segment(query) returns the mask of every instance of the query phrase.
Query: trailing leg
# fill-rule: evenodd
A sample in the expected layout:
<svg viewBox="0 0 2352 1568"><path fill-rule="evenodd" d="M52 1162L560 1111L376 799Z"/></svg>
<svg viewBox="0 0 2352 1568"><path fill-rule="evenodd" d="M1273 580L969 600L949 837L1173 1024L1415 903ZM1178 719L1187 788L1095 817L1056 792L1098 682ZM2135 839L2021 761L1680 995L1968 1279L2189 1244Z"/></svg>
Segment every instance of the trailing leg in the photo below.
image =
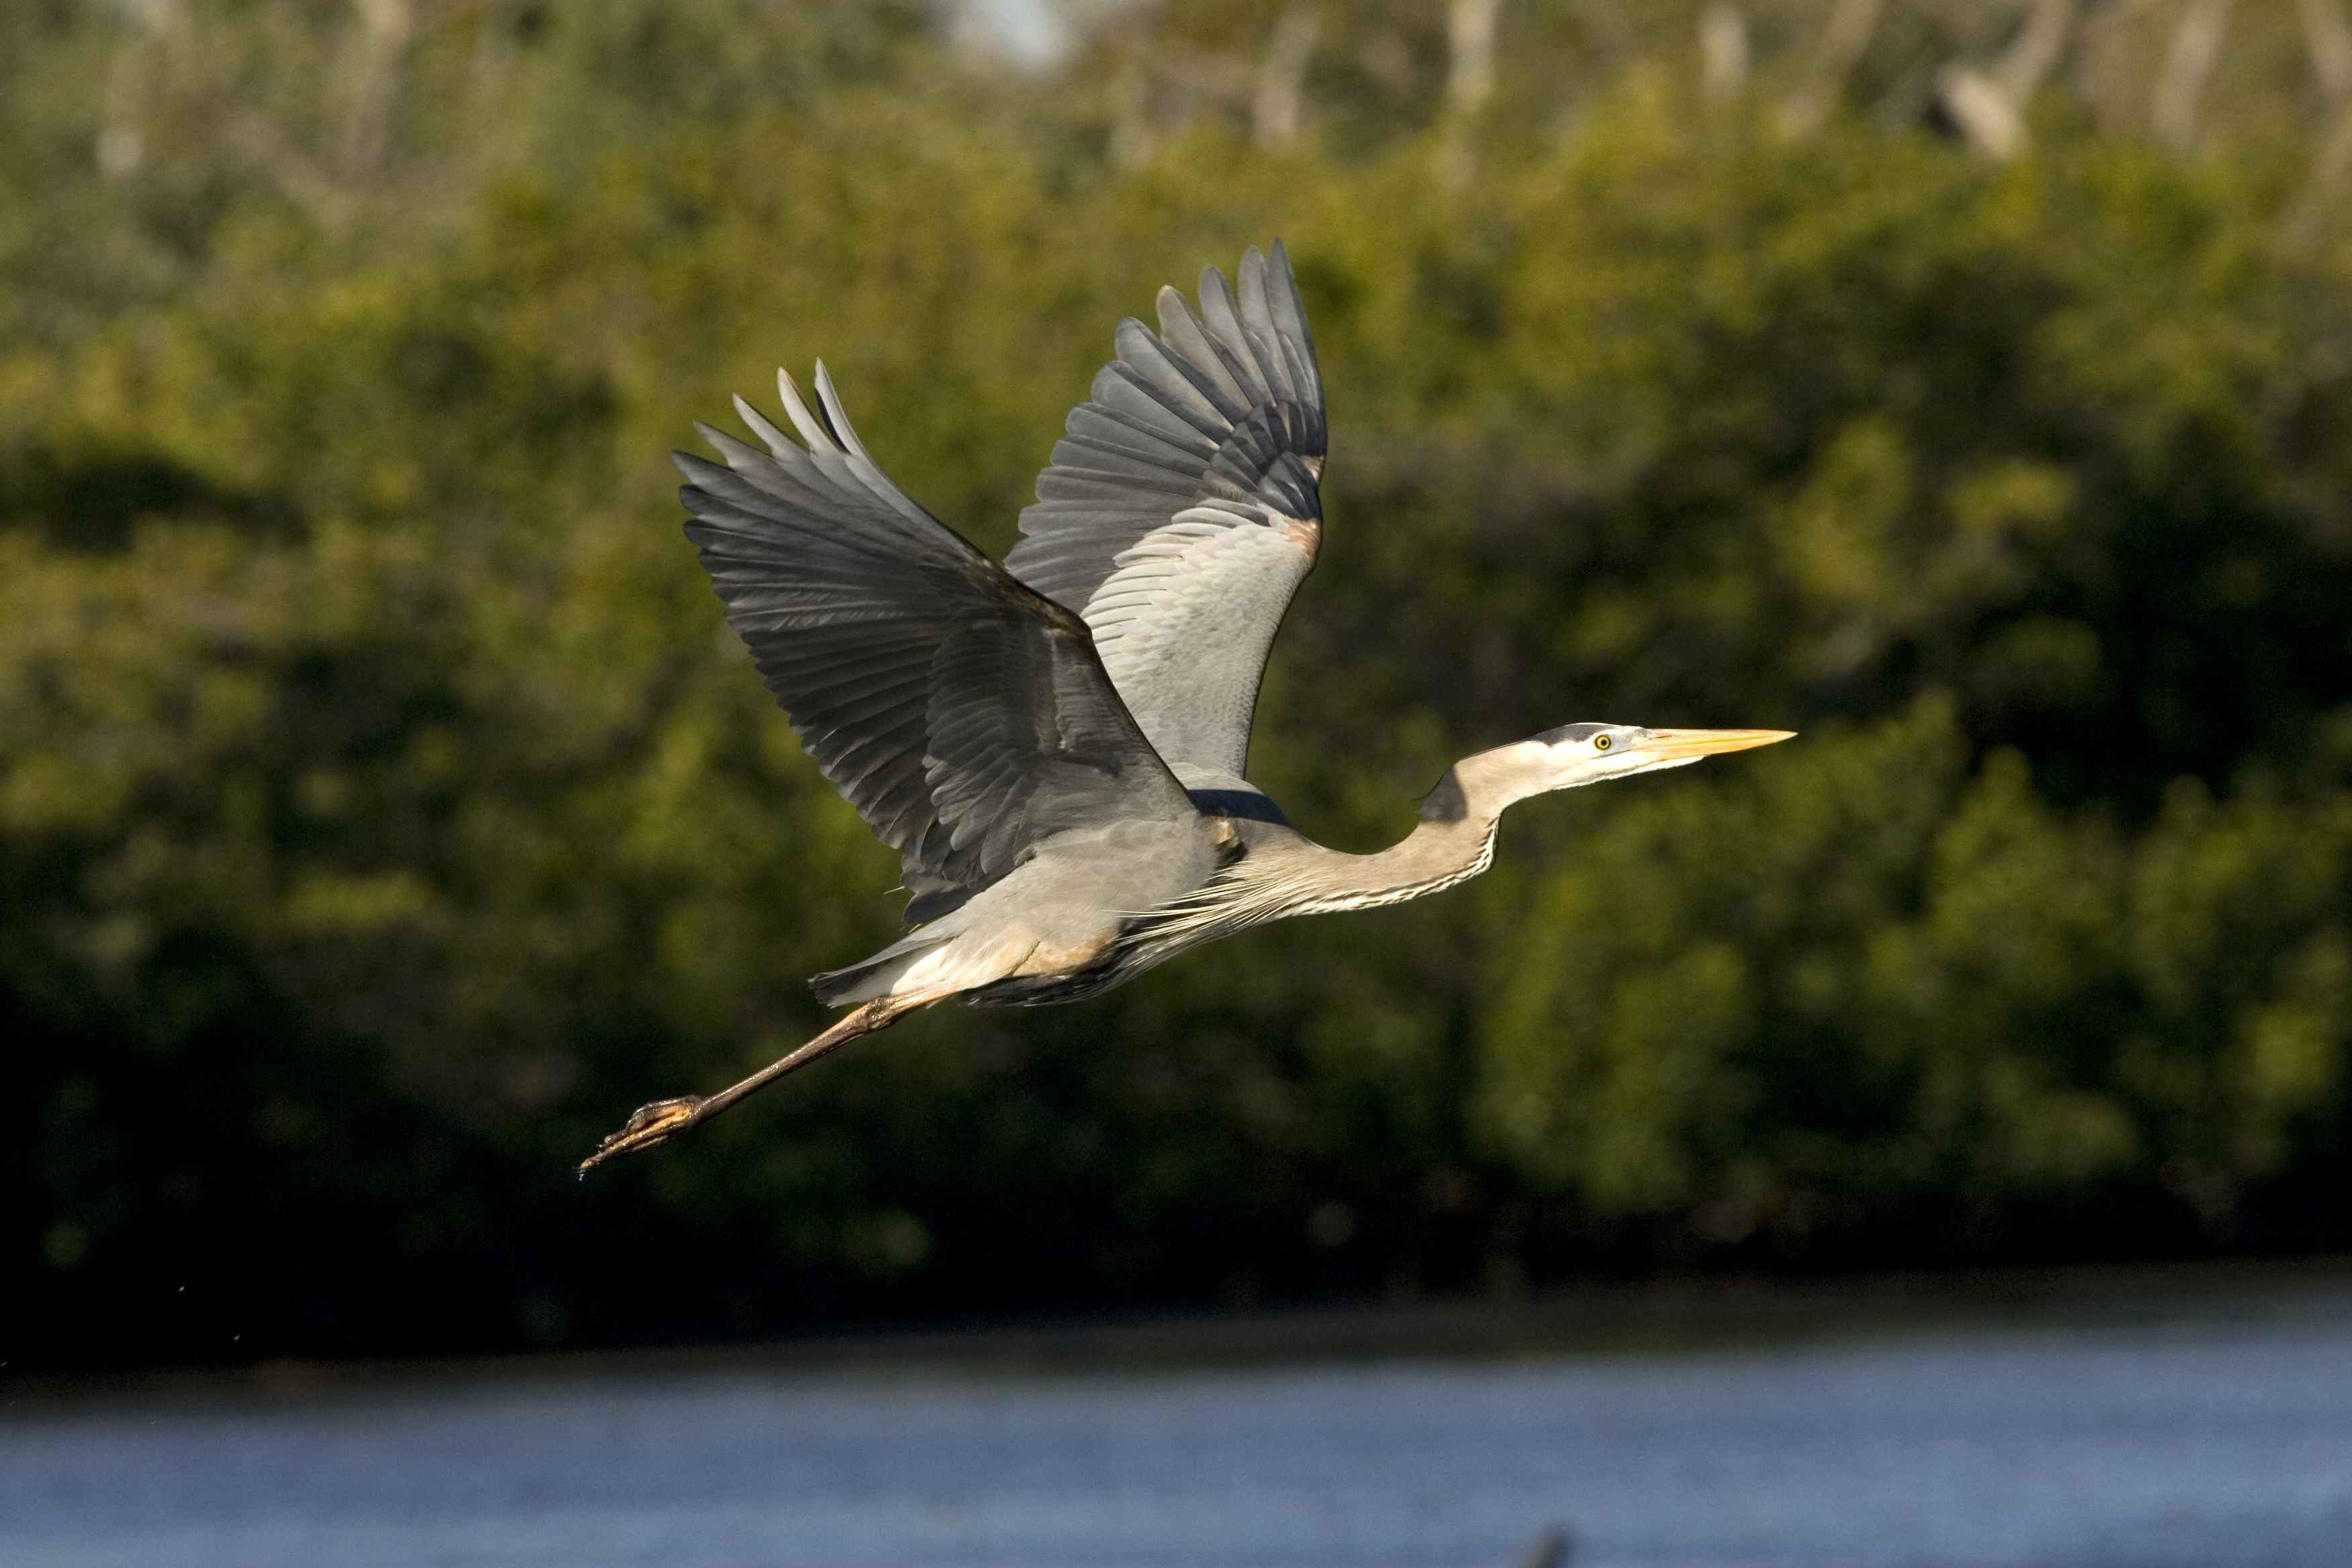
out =
<svg viewBox="0 0 2352 1568"><path fill-rule="evenodd" d="M776 1079L861 1037L885 1028L904 1014L942 999L953 992L944 990L875 998L845 1014L820 1034L781 1058L731 1086L708 1097L687 1096L650 1102L635 1112L618 1131L605 1138L578 1168L581 1173L611 1159L651 1149L709 1120Z"/></svg>

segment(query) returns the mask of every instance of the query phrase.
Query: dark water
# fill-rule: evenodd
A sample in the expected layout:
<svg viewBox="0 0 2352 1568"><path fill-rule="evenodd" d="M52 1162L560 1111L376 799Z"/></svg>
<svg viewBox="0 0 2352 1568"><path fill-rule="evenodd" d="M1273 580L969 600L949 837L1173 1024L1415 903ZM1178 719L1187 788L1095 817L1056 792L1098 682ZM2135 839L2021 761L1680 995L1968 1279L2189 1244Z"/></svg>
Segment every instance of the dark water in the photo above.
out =
<svg viewBox="0 0 2352 1568"><path fill-rule="evenodd" d="M1909 1565L2352 1565L2352 1292L2337 1288L2151 1321L2022 1332L1948 1333L1780 1350L1478 1364L1424 1363L1058 1378L715 1373L448 1386L210 1405L179 1400L0 1409L0 1563L16 1568L97 1565L740 1564L1265 1565L1517 1567L1549 1525L1571 1527L1575 1563L1900 1568Z"/></svg>

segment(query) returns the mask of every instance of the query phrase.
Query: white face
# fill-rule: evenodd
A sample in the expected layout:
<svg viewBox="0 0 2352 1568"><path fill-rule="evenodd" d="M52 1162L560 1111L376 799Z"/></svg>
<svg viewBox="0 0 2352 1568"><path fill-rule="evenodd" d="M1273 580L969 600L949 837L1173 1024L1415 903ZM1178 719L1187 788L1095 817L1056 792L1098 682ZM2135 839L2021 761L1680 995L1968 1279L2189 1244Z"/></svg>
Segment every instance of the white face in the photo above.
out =
<svg viewBox="0 0 2352 1568"><path fill-rule="evenodd" d="M1637 726L1587 722L1563 726L1535 737L1533 742L1542 747L1555 780L1549 787L1557 788L1685 765L1718 752L1747 749L1790 738L1791 732L1759 730L1656 730Z"/></svg>

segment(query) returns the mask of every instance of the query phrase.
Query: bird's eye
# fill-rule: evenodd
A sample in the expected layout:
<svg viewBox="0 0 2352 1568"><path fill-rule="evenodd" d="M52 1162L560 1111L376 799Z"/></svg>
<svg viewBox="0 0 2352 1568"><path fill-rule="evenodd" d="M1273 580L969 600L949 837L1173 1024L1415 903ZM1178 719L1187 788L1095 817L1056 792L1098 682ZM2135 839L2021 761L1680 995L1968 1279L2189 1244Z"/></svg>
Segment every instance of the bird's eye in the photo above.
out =
<svg viewBox="0 0 2352 1568"><path fill-rule="evenodd" d="M1593 737L1592 745L1596 752L1605 752L1611 749L1612 742L1612 738L1606 734L1601 734Z"/></svg>

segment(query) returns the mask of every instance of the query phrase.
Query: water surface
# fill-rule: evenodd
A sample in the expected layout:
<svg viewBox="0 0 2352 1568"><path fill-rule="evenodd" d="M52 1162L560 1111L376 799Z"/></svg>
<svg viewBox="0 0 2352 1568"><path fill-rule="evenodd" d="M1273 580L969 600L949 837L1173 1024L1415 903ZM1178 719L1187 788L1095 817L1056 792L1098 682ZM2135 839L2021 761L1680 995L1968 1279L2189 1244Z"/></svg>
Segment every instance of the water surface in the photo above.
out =
<svg viewBox="0 0 2352 1568"><path fill-rule="evenodd" d="M2333 1568L2352 1563L2352 1290L2336 1288L2077 1329L1936 1333L1779 1349L1465 1364L1421 1363L1062 1377L729 1371L491 1382L216 1403L160 1396L0 1409L0 1563L16 1568L232 1564L268 1568L411 1568L415 1564L1000 1565L1010 1567L1516 1568L1549 1525L1572 1530L1575 1563L1793 1568L2072 1565L2092 1568Z"/></svg>

